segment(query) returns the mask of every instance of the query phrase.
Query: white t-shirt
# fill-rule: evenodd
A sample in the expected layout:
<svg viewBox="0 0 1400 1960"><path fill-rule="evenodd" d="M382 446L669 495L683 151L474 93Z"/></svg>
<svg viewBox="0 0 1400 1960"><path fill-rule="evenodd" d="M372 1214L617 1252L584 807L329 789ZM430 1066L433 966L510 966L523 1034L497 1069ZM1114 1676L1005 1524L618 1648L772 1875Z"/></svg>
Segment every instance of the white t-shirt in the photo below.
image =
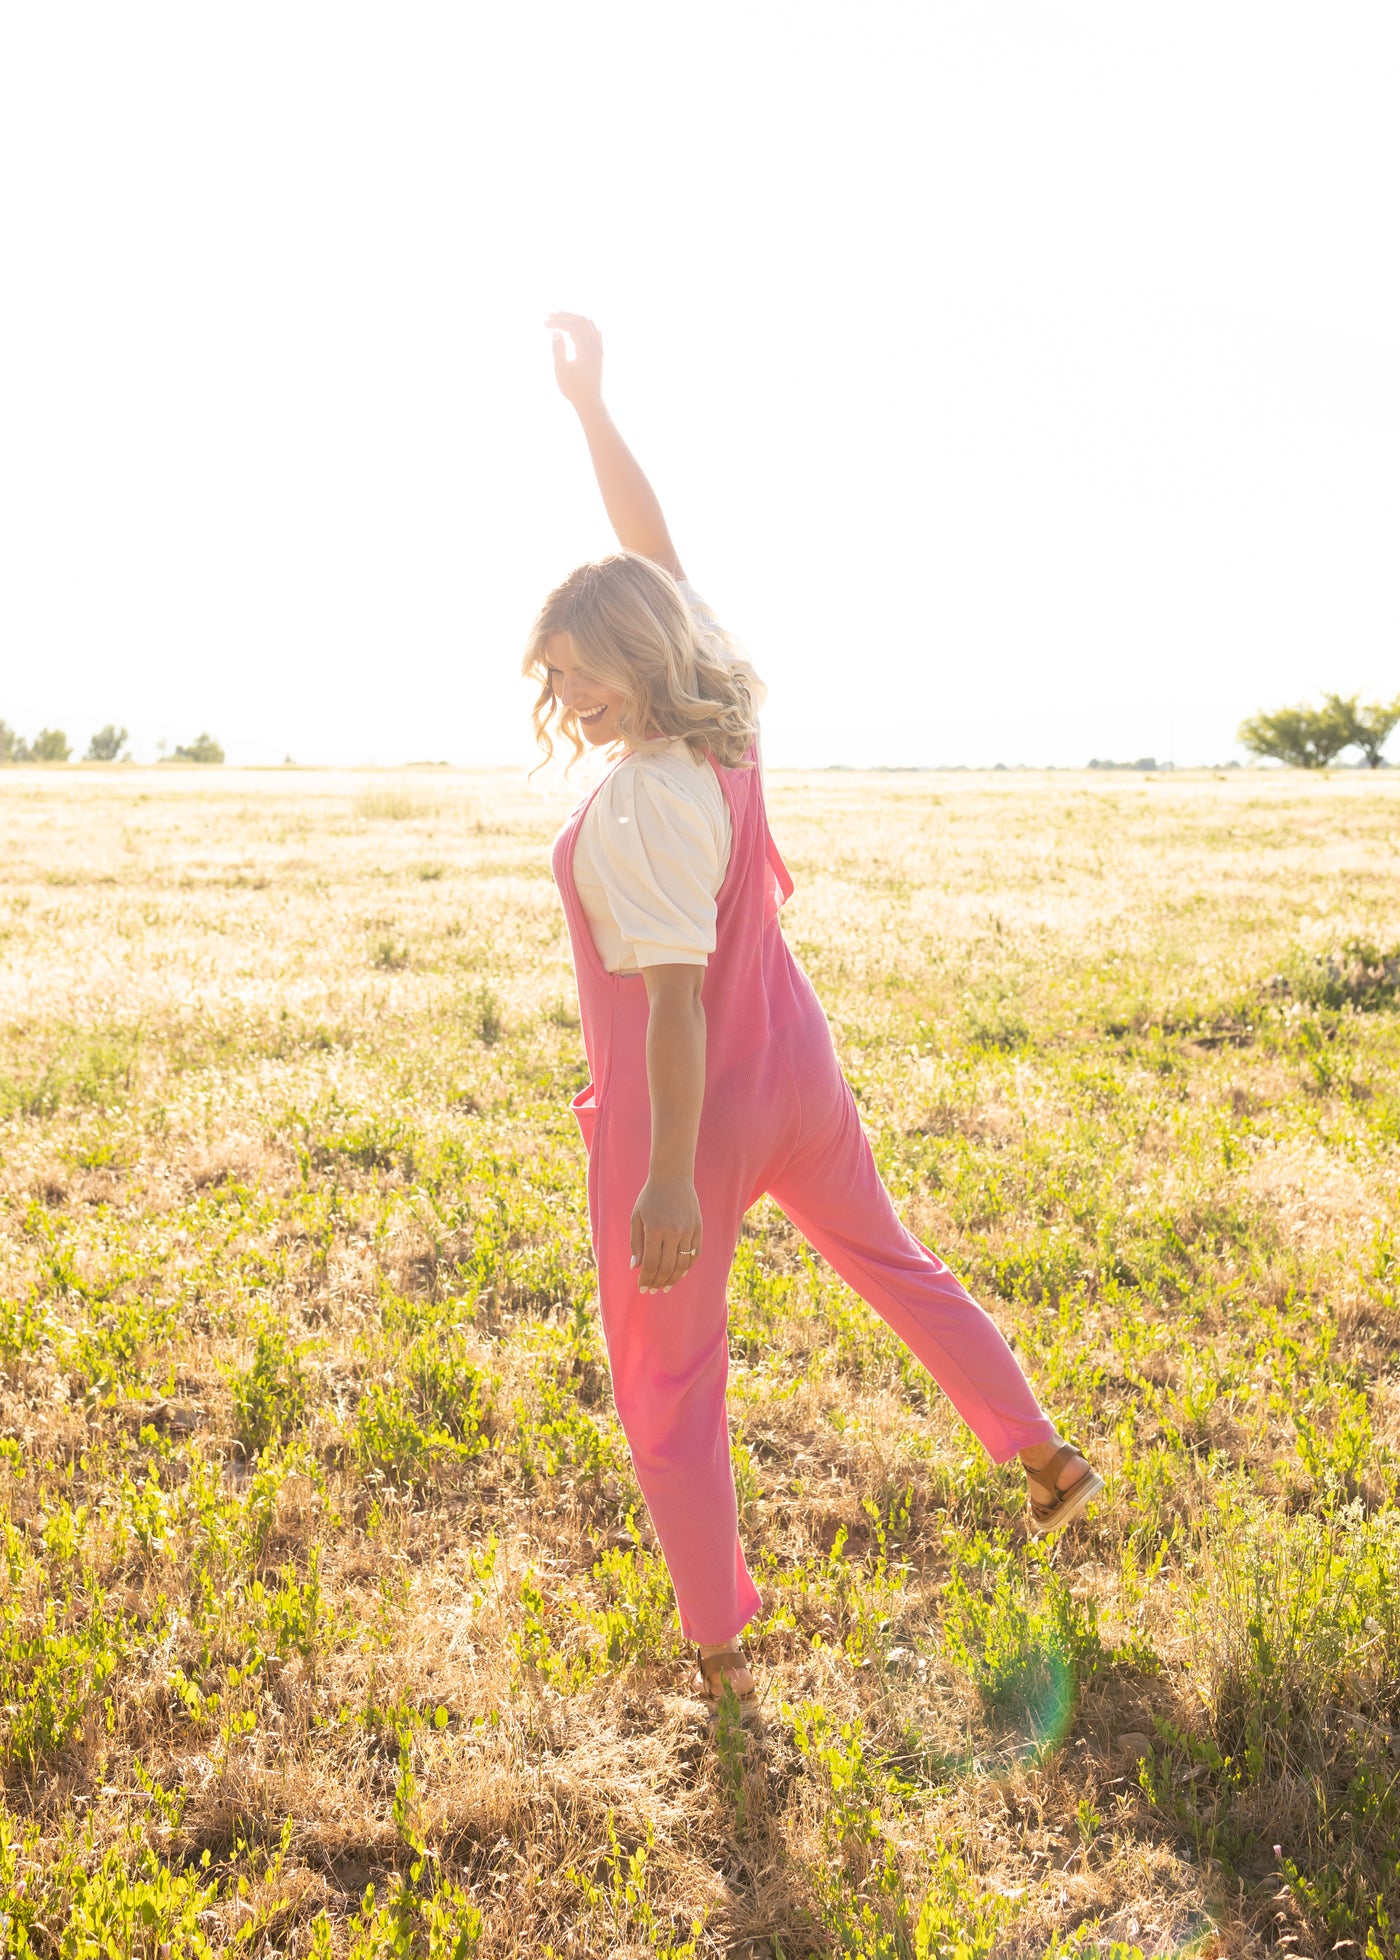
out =
<svg viewBox="0 0 1400 1960"><path fill-rule="evenodd" d="M587 811L575 843L572 875L603 966L610 972L631 972L664 963L705 965L715 946L716 899L727 869L732 841L728 804L715 769L679 739L653 752L626 756L608 775ZM716 620L688 582L679 586L701 625L713 629Z"/></svg>

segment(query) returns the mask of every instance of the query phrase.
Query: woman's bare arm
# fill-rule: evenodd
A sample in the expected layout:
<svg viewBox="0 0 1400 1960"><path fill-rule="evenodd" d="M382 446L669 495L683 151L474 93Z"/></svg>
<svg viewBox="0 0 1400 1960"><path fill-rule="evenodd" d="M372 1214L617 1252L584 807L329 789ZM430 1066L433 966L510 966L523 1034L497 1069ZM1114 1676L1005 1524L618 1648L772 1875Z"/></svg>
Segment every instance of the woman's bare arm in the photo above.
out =
<svg viewBox="0 0 1400 1960"><path fill-rule="evenodd" d="M701 1213L694 1181L695 1154L705 1085L706 1023L701 993L706 968L695 964L665 963L643 968L649 1007L646 1056L651 1108L651 1148L647 1181L635 1204L631 1222L631 1243L641 1291L666 1290L687 1273L694 1260L679 1257L682 1249L700 1250L702 1239Z"/></svg>
<svg viewBox="0 0 1400 1960"><path fill-rule="evenodd" d="M603 352L601 335L590 320L570 313L554 313L544 322L552 331L554 365L559 388L579 416L608 518L622 547L651 559L678 579L684 575L655 492L615 426L602 399L601 382ZM573 342L574 358L568 358L566 337Z"/></svg>

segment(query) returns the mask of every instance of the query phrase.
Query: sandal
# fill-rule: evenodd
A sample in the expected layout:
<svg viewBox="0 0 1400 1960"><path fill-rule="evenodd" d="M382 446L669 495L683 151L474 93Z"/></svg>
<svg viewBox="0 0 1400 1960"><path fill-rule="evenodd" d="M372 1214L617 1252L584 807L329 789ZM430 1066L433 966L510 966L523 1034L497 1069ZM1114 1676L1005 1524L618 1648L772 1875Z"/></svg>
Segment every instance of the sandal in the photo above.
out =
<svg viewBox="0 0 1400 1960"><path fill-rule="evenodd" d="M726 1684L725 1677L741 1669L752 1672L751 1664L742 1647L723 1650L703 1657L696 1647L696 1661L699 1675L701 1699L717 1706L720 1701ZM750 1706L757 1701L757 1686L737 1696L742 1706Z"/></svg>
<svg viewBox="0 0 1400 1960"><path fill-rule="evenodd" d="M1104 1490L1105 1482L1073 1444L1065 1444L1043 1465L1033 1471L1025 1465L1031 1518L1030 1532L1032 1536L1040 1536L1059 1529L1081 1515L1091 1500ZM1075 1459L1084 1464L1084 1473L1065 1489L1056 1489L1056 1479L1064 1466ZM1050 1502L1039 1502L1029 1493L1032 1486L1048 1492Z"/></svg>

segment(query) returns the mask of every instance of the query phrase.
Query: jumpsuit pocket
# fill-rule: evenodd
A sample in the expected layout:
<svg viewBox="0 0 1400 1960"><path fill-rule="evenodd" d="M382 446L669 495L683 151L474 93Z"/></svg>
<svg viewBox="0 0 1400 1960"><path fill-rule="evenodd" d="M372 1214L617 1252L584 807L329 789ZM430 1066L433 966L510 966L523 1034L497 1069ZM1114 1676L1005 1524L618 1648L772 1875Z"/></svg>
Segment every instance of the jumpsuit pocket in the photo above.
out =
<svg viewBox="0 0 1400 1960"><path fill-rule="evenodd" d="M598 1112L594 1085L591 1081L571 1101L570 1106L576 1116L586 1150L591 1148L592 1141Z"/></svg>

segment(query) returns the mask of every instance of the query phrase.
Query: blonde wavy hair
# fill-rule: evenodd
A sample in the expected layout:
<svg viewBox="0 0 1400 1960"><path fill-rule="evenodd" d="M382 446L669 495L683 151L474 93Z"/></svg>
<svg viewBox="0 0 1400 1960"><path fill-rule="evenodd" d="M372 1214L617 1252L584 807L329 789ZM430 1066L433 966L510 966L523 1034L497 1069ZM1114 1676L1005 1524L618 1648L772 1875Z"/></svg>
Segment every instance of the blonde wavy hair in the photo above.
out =
<svg viewBox="0 0 1400 1960"><path fill-rule="evenodd" d="M573 713L559 707L549 675L546 644L551 634L568 633L579 668L592 680L624 696L617 716L621 742L629 751L643 752L682 738L699 759L711 753L723 767L742 767L758 731L757 715L767 690L730 635L700 625L673 577L649 559L627 550L577 567L549 594L531 629L522 666L523 675L541 680L541 690L532 710L532 726L546 763L554 756L552 725L571 743L574 752L565 768L572 768L587 748Z"/></svg>

